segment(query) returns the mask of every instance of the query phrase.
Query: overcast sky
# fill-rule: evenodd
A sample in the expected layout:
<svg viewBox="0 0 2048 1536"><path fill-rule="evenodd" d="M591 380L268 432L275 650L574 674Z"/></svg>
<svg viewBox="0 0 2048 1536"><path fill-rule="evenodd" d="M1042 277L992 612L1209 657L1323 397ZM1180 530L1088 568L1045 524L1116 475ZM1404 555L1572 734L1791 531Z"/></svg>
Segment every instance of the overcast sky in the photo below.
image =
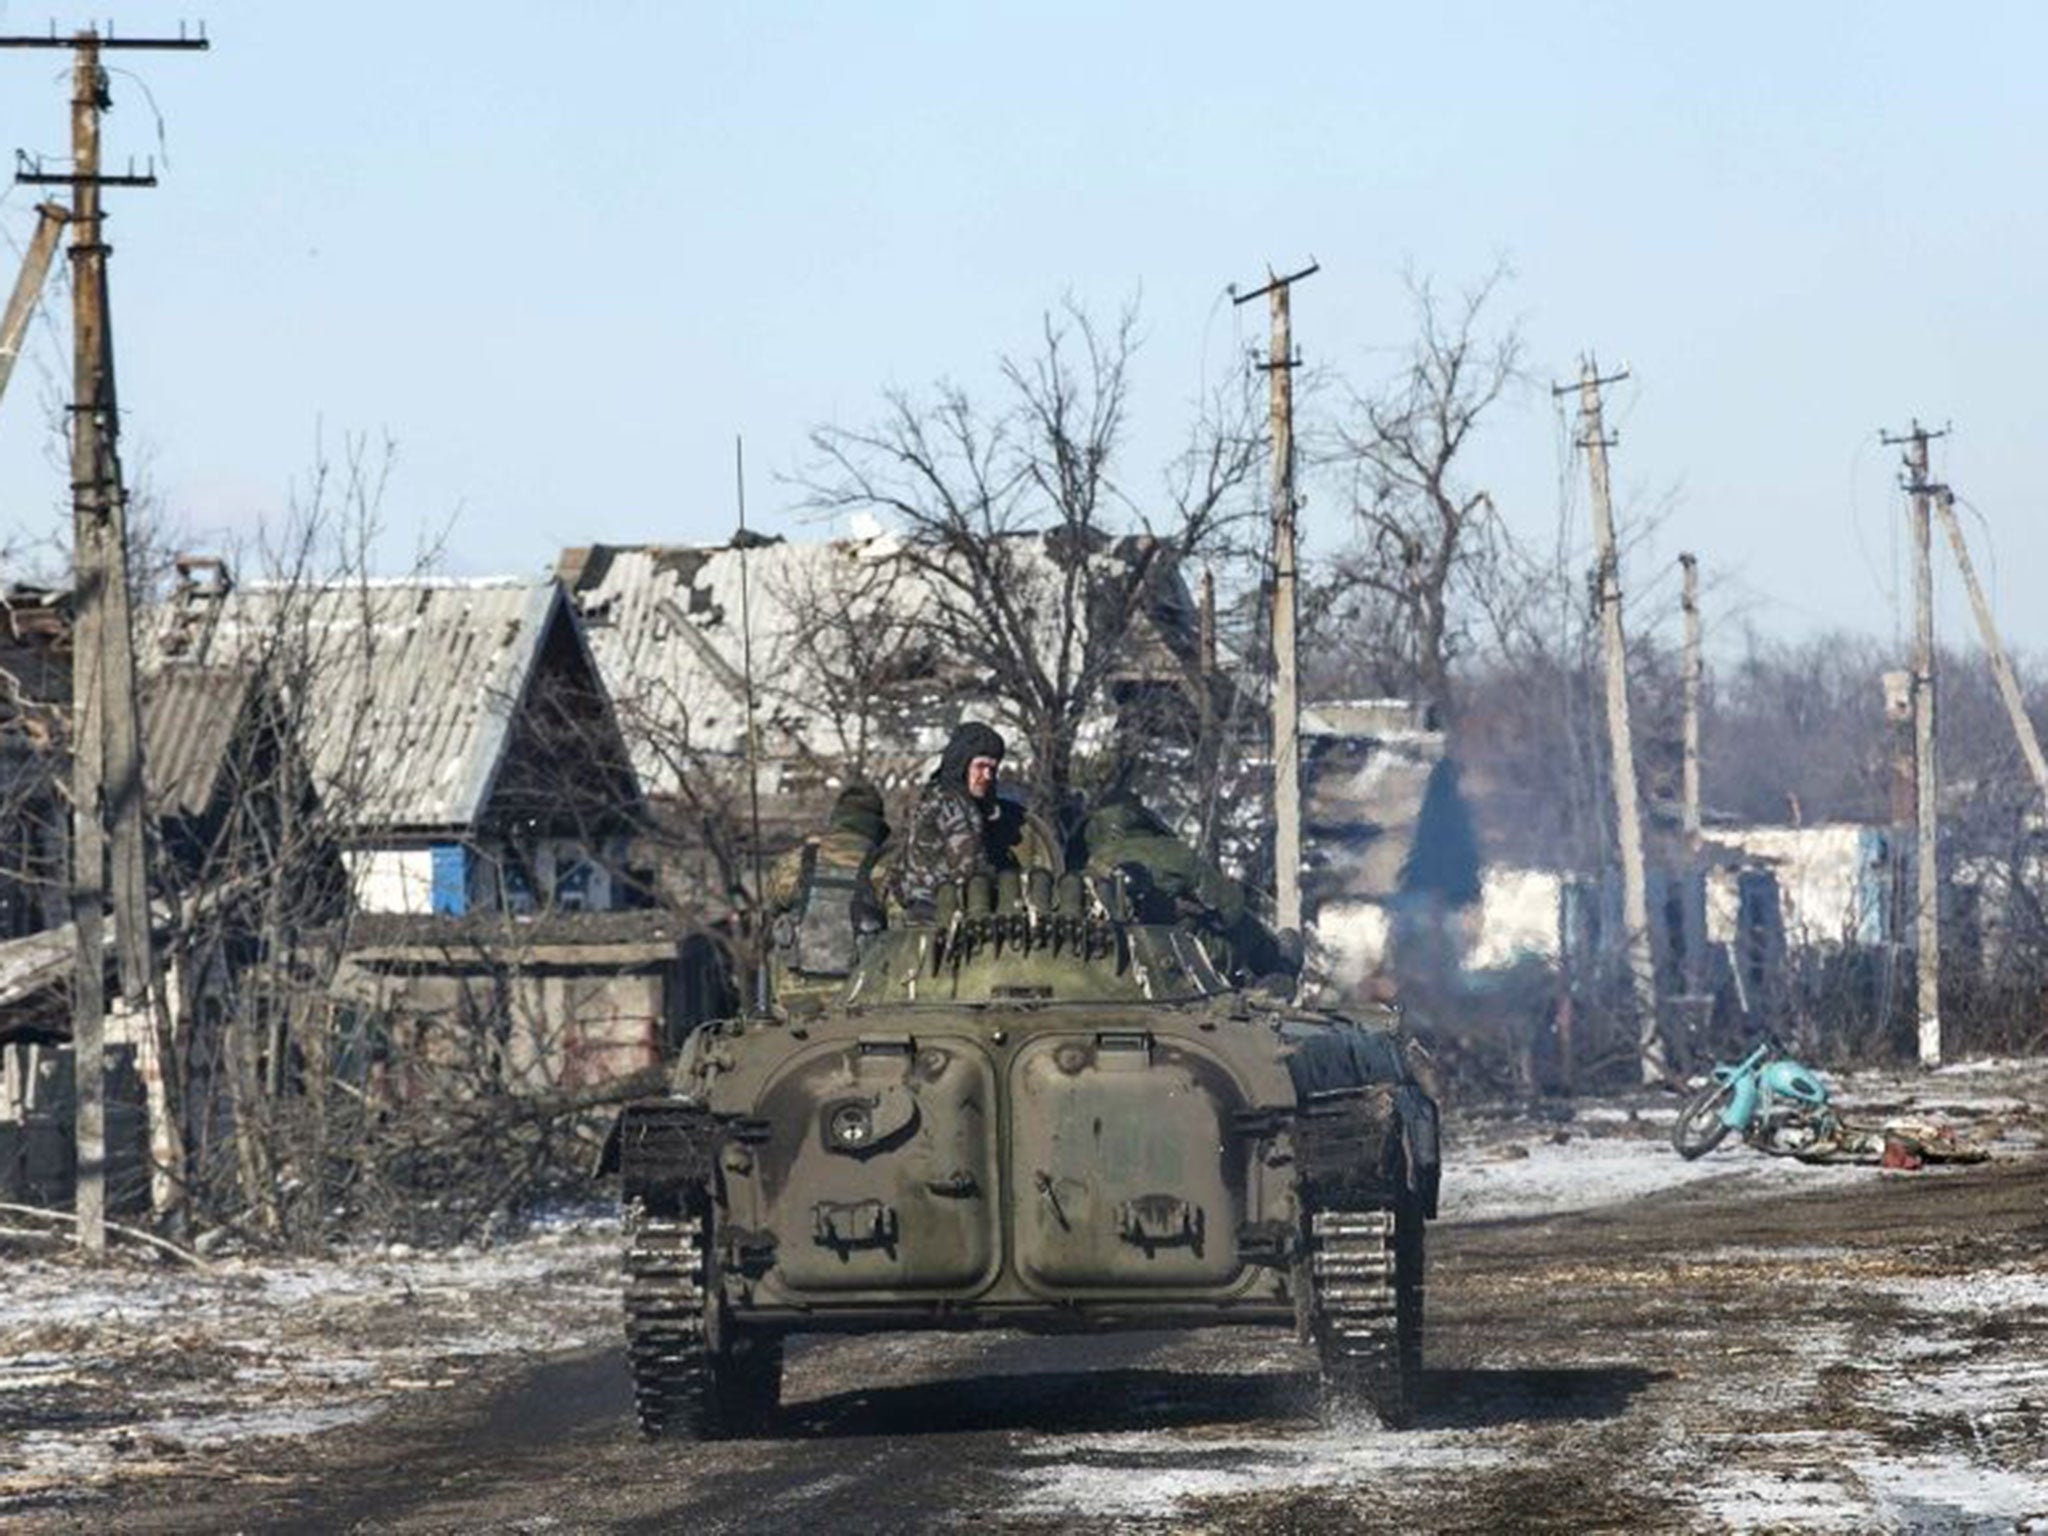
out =
<svg viewBox="0 0 2048 1536"><path fill-rule="evenodd" d="M1138 296L1145 328L1132 473L1142 494L1199 389L1263 341L1264 316L1232 312L1224 287L1316 258L1324 270L1295 295L1296 338L1308 361L1368 383L1392 367L1410 331L1404 271L1455 287L1512 264L1499 315L1522 324L1537 375L1568 380L1583 350L1634 371L1610 402L1625 511L1664 516L1628 572L1632 622L1675 609L1677 551L1700 554L1716 629L1899 631L1903 513L1881 427L1954 422L1935 465L1968 501L2001 620L2021 645L2048 650L2048 605L2029 600L2048 562L2041 425L2048 9L2030 5L1322 5L1032 5L290 4L211 0L208 55L117 54L109 156L139 158L169 149L158 190L110 192L113 300L128 451L199 545L244 539L307 475L317 443L363 432L398 444L386 509L391 565L452 518L447 564L461 572L536 571L569 543L721 540L733 528L732 438L746 435L754 522L803 533L787 483L817 422L865 423L890 385L988 384L998 354L1030 347L1041 313L1068 292L1105 313ZM19 547L59 530L67 491L49 423L69 381L60 302L0 403L0 518ZM1558 411L1543 389L1499 413L1473 465L1520 533L1553 544L1566 463ZM64 55L0 51L0 149L66 150ZM0 204L9 280L36 195L17 187ZM1319 495L1306 516L1313 550L1343 538L1335 497ZM176 20L167 4L113 4L118 32ZM9 2L7 30L46 30L52 7ZM1964 641L1968 613L1947 577L1944 629Z"/></svg>

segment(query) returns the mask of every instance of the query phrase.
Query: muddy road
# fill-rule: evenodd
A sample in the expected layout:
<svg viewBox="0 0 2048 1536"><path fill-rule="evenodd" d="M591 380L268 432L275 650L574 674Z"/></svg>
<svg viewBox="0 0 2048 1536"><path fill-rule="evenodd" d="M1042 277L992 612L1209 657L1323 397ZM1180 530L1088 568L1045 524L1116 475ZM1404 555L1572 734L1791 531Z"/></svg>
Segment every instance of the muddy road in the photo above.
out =
<svg viewBox="0 0 2048 1536"><path fill-rule="evenodd" d="M197 1530L858 1532L939 1529L1270 1532L1537 1530L2048 1530L2048 1156L1897 1176L1816 1168L1811 1183L1761 1193L1709 1181L1578 1214L1440 1226L1432 1230L1427 1405L1413 1431L1317 1421L1309 1356L1290 1341L1255 1332L1060 1338L904 1335L810 1341L792 1349L779 1433L767 1440L699 1446L643 1443L633 1431L623 1359L611 1349L557 1360L525 1375L412 1400L374 1422L295 1443L270 1443L114 1493L114 1502L29 1516L33 1529Z"/></svg>

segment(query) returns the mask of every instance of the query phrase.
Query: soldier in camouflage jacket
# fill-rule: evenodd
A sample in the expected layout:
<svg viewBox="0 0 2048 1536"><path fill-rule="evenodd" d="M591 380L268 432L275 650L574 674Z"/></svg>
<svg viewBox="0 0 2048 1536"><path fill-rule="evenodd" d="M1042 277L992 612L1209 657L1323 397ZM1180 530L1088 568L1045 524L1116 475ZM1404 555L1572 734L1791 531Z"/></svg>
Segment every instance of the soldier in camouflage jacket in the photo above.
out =
<svg viewBox="0 0 2048 1536"><path fill-rule="evenodd" d="M930 920L940 887L977 874L994 874L996 865L988 840L1000 817L995 783L1004 751L1003 739L992 727L971 721L957 728L937 767L920 792L895 874L896 897L912 921Z"/></svg>

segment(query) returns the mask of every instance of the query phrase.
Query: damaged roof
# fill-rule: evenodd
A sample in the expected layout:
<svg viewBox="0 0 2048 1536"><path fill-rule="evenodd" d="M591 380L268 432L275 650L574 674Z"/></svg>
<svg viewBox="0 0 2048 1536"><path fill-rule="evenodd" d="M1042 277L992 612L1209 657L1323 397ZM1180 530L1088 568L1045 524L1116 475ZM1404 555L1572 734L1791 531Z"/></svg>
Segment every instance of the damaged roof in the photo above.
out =
<svg viewBox="0 0 2048 1536"><path fill-rule="evenodd" d="M850 681L835 654L836 634L885 654L897 694L869 689L867 752L923 760L937 755L956 720L966 714L1001 720L999 704L942 675L944 658L932 655L933 577L905 559L902 537L887 533L817 542L750 539L723 546L590 546L565 550L556 568L582 614L587 639L624 724L641 782L657 792L671 791L683 754L738 758L745 750L748 641L764 750L764 792L777 788L778 760L852 756ZM1193 646L1194 609L1176 569L1162 566L1133 639L1129 672L1178 666L1169 653ZM1044 537L1018 537L1022 572L1057 574ZM1129 562L1134 542L1110 542L1091 558ZM919 689L931 696L906 709L905 698Z"/></svg>

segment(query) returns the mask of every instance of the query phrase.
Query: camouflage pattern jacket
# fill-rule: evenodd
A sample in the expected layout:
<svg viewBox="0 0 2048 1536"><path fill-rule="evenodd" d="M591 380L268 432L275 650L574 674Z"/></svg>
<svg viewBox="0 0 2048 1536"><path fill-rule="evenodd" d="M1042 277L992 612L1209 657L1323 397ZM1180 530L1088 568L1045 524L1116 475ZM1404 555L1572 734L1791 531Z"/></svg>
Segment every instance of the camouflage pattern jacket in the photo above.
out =
<svg viewBox="0 0 2048 1536"><path fill-rule="evenodd" d="M961 789L929 781L920 793L895 875L895 893L904 910L914 918L928 917L940 886L978 874L994 874L995 866L987 846L986 831L992 816Z"/></svg>

